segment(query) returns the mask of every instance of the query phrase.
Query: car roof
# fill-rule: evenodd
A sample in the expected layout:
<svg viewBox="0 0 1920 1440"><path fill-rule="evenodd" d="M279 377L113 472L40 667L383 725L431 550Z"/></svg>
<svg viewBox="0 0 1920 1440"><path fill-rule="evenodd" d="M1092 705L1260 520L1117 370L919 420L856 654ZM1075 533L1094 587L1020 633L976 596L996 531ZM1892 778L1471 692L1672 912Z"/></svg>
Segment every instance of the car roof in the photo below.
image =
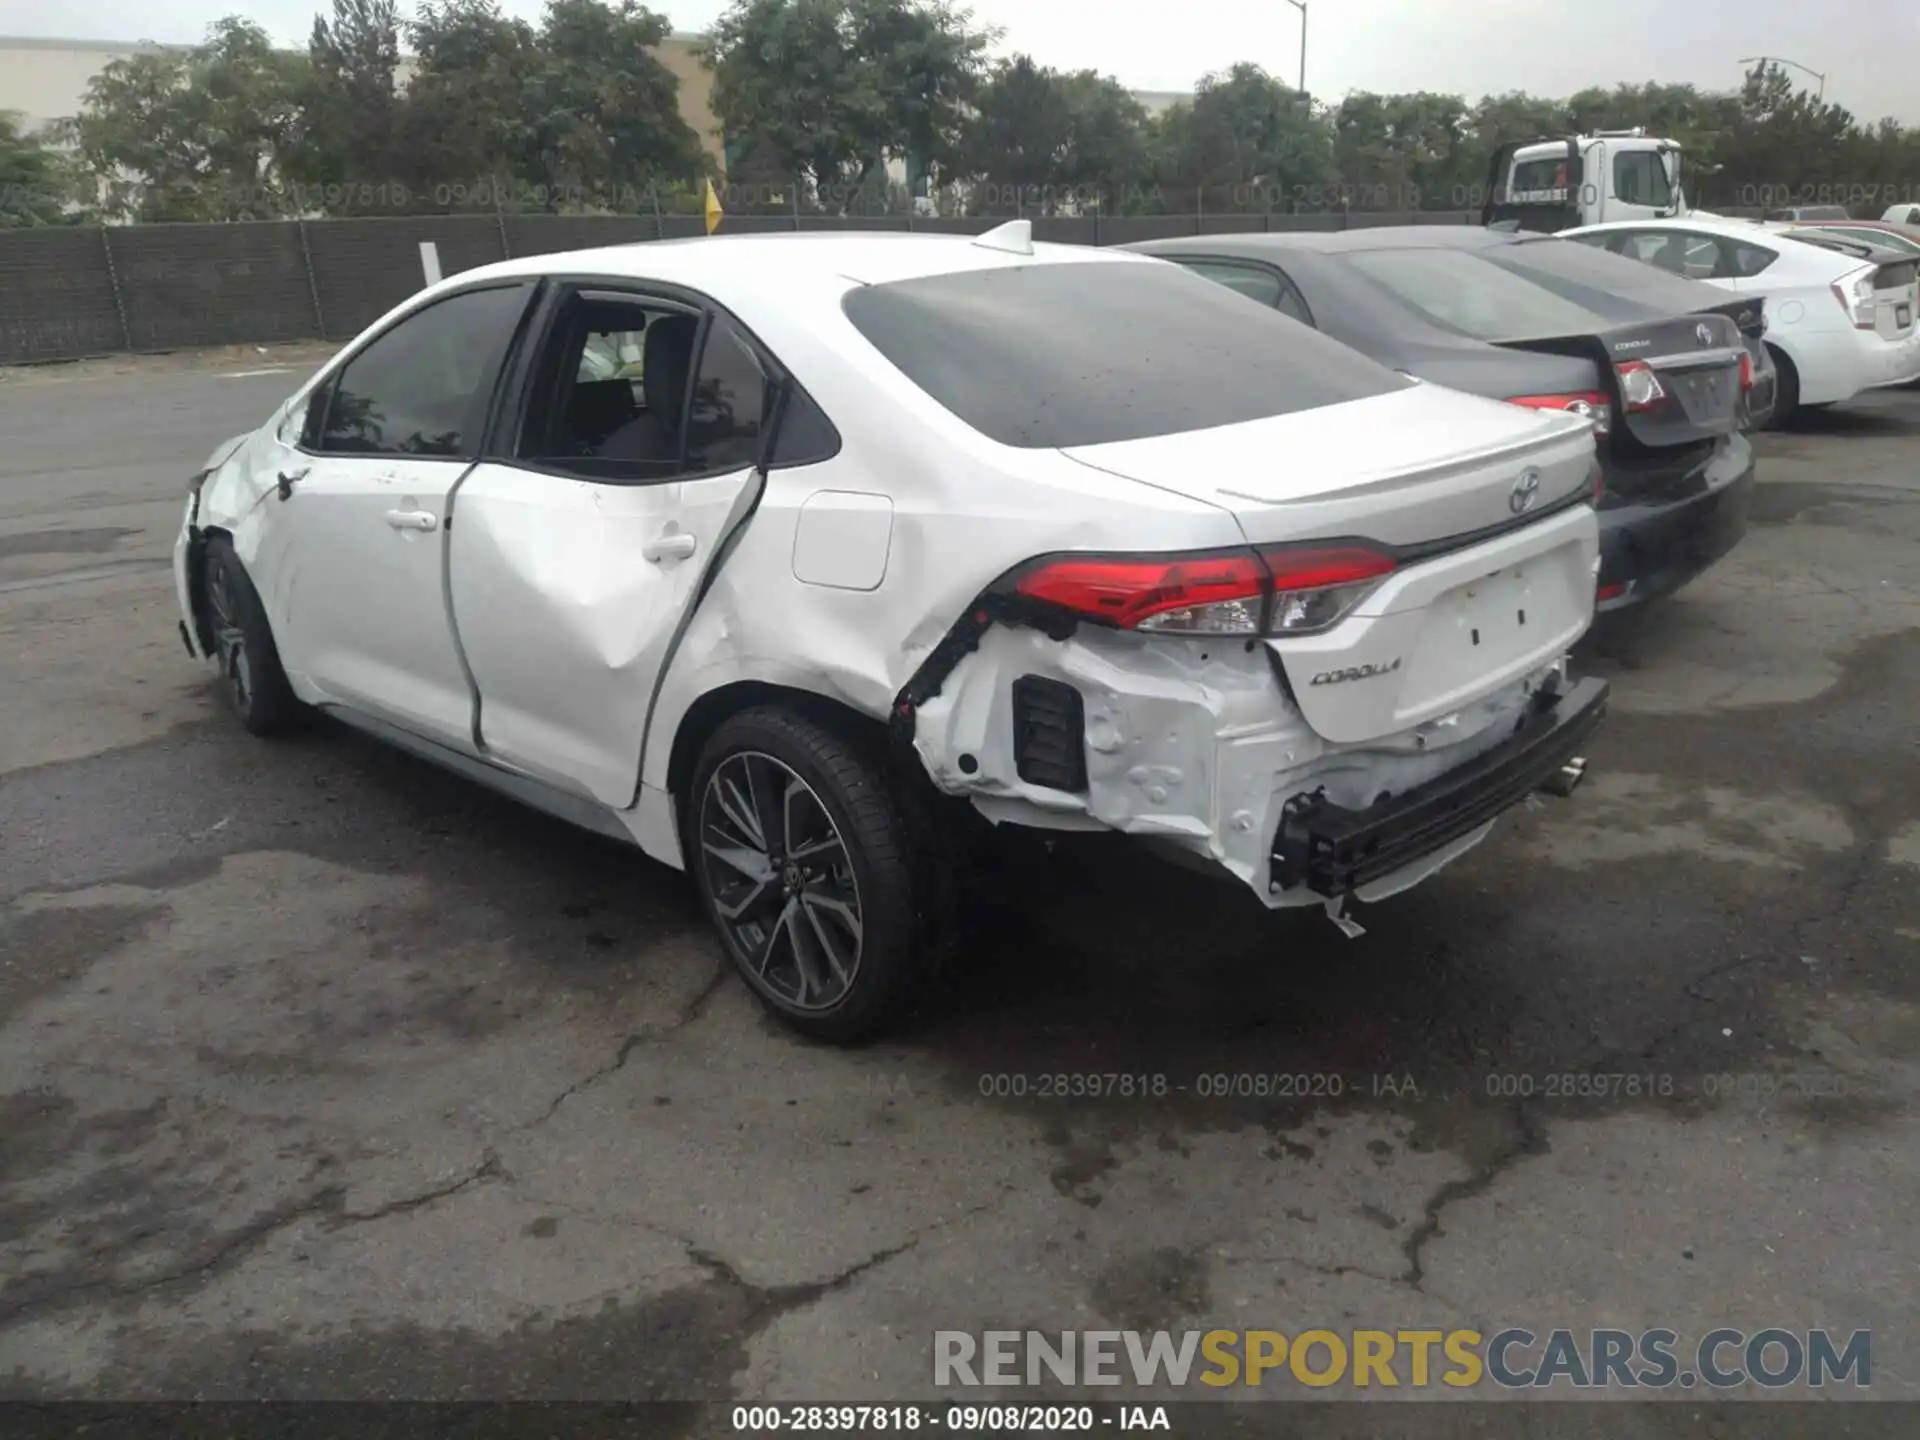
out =
<svg viewBox="0 0 1920 1440"><path fill-rule="evenodd" d="M950 273L1037 264L1138 262L1139 258L1084 246L1038 242L1026 253L978 245L975 236L877 230L722 235L650 241L530 256L460 273L457 279L498 278L575 272L656 281L709 291L743 283L759 286L769 281L874 284Z"/></svg>
<svg viewBox="0 0 1920 1440"><path fill-rule="evenodd" d="M1134 242L1119 248L1145 253L1191 253L1200 248L1214 254L1256 257L1286 250L1334 254L1377 250L1422 248L1468 250L1493 248L1522 241L1553 238L1535 233L1498 230L1476 225L1375 226L1341 231L1288 231L1195 235Z"/></svg>

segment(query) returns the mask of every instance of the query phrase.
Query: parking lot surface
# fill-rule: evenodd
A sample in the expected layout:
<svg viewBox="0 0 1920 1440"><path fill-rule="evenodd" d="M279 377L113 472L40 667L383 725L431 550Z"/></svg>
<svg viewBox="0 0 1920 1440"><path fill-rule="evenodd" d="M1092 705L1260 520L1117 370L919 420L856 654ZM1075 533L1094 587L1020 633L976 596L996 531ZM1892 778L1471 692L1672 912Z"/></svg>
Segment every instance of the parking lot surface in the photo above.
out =
<svg viewBox="0 0 1920 1440"><path fill-rule="evenodd" d="M1012 867L986 940L926 1022L891 1043L847 1054L777 1031L726 969L681 877L331 726L276 745L246 737L180 648L166 563L187 477L221 438L253 424L301 378L234 365L48 371L0 384L0 1392L32 1396L878 1399L929 1395L934 1330L1383 1327L1872 1328L1875 1395L1920 1399L1920 1109L1920 391L1886 392L1763 439L1754 528L1728 560L1642 624L1587 647L1617 696L1580 792L1505 819L1490 842L1428 884L1362 915L1369 933L1350 942L1317 914L1268 916L1235 888L1098 843ZM1089 1097L1077 1076L1145 1076L1136 1092Z"/></svg>

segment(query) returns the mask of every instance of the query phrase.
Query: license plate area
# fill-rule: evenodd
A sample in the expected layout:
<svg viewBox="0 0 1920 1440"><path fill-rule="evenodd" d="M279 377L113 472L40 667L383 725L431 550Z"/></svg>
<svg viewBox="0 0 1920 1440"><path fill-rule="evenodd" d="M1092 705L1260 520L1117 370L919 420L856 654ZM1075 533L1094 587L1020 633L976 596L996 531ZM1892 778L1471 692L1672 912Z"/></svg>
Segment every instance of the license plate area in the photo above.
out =
<svg viewBox="0 0 1920 1440"><path fill-rule="evenodd" d="M1534 648L1542 633L1543 616L1535 599L1531 573L1538 561L1505 568L1446 593L1434 605L1428 633L1436 639L1450 632L1452 645L1458 652L1482 664L1499 665Z"/></svg>

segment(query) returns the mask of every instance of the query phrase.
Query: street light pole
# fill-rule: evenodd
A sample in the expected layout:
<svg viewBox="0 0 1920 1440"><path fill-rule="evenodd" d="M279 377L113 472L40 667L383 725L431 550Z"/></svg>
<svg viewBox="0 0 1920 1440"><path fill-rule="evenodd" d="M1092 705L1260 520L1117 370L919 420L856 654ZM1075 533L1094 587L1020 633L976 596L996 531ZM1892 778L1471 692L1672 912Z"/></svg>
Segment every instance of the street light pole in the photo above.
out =
<svg viewBox="0 0 1920 1440"><path fill-rule="evenodd" d="M1306 95L1305 78L1305 64L1306 58L1308 5L1305 0L1288 0L1299 12L1301 16L1300 26L1299 81L1298 88L1303 97Z"/></svg>
<svg viewBox="0 0 1920 1440"><path fill-rule="evenodd" d="M1820 103L1824 103L1824 87L1827 76L1793 60L1775 56L1759 56L1742 59L1738 62L1744 65L1773 63L1792 67L1814 77L1819 83L1817 98Z"/></svg>

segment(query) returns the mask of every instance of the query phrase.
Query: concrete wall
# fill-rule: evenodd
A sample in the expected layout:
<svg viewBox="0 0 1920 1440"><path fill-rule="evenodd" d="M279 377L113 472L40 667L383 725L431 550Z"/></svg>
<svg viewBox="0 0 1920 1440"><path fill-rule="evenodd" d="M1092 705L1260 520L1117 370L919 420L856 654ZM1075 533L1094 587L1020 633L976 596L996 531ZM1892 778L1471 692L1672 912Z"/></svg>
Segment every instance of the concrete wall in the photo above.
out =
<svg viewBox="0 0 1920 1440"><path fill-rule="evenodd" d="M69 118L80 109L90 80L111 62L159 47L143 42L97 42L0 36L0 110L21 114L29 131L56 119Z"/></svg>

